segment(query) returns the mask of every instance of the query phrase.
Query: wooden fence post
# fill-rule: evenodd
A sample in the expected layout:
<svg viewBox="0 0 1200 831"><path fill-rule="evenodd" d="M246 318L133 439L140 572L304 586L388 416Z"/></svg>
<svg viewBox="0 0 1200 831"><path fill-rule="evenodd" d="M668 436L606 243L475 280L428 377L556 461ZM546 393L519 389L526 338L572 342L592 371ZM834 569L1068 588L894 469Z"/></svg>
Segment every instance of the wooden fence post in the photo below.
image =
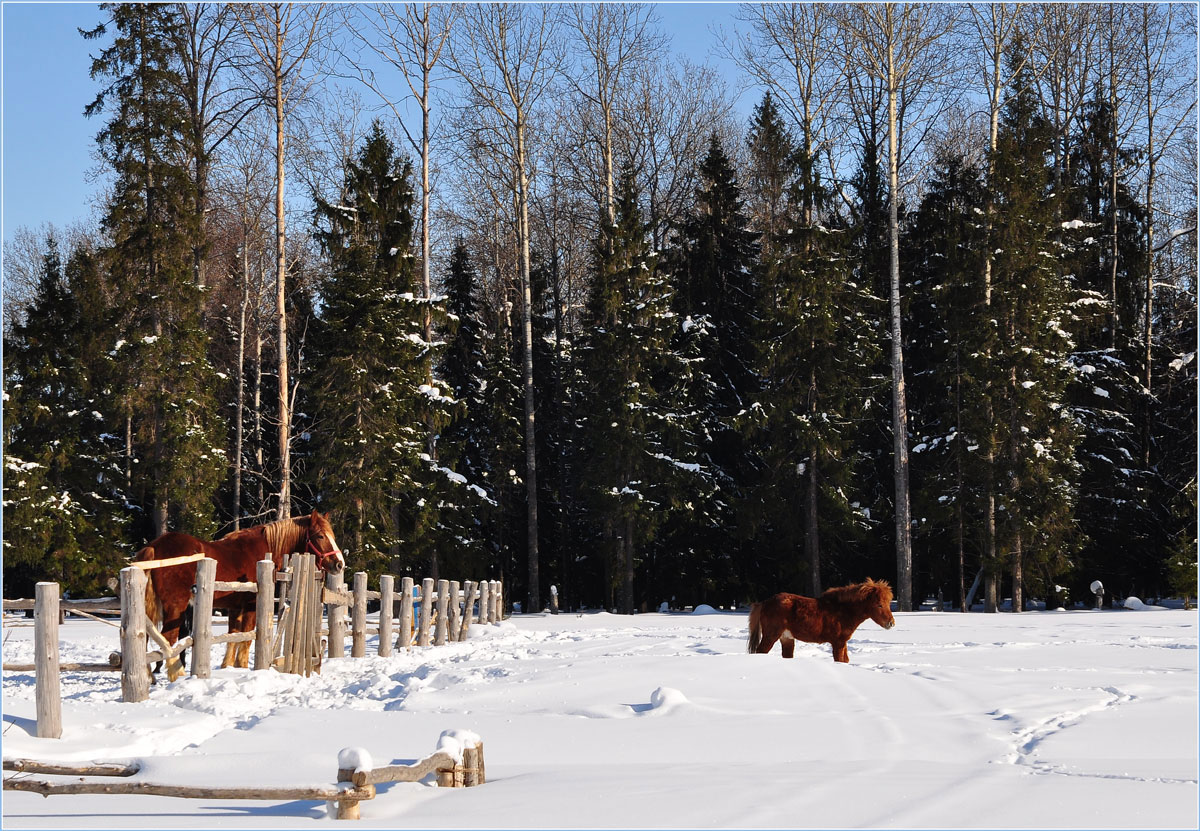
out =
<svg viewBox="0 0 1200 831"><path fill-rule="evenodd" d="M444 645L446 641L447 627L449 584L447 580L437 580L437 613L434 637L434 645Z"/></svg>
<svg viewBox="0 0 1200 831"><path fill-rule="evenodd" d="M365 658L367 586L368 576L366 572L356 572L353 577L353 602L351 612L352 639L351 658Z"/></svg>
<svg viewBox="0 0 1200 831"><path fill-rule="evenodd" d="M325 605L329 633L327 654L330 659L344 657L345 651L345 617L342 606L335 601ZM343 572L326 572L325 587L334 592L341 593L345 587Z"/></svg>
<svg viewBox="0 0 1200 831"><path fill-rule="evenodd" d="M479 611L477 620L481 625L489 623L489 604L490 600L489 595L489 581L484 580L478 582L479 600Z"/></svg>
<svg viewBox="0 0 1200 831"><path fill-rule="evenodd" d="M456 634L456 640L461 641L467 640L469 626L471 622L473 605L475 601L476 591L476 584L472 581L465 581L464 586L464 602L462 616L459 628Z"/></svg>
<svg viewBox="0 0 1200 831"><path fill-rule="evenodd" d="M194 617L193 634L193 652L191 674L196 677L206 679L211 677L212 620L216 567L216 559L206 557L196 563L196 590L193 602Z"/></svg>
<svg viewBox="0 0 1200 831"><path fill-rule="evenodd" d="M391 636L392 636L394 608L394 576L385 574L380 576L380 601L378 654L382 657L389 657L392 652Z"/></svg>
<svg viewBox="0 0 1200 831"><path fill-rule="evenodd" d="M62 725L59 662L60 589L58 584L53 582L38 582L36 586L34 619L35 635L35 663L36 735L41 738L62 738Z"/></svg>
<svg viewBox="0 0 1200 831"><path fill-rule="evenodd" d="M483 756L482 740L474 744L469 744L463 748L463 787L471 787L484 784L486 780Z"/></svg>
<svg viewBox="0 0 1200 831"><path fill-rule="evenodd" d="M257 585L256 602L255 653L254 670L265 670L271 668L274 657L272 630L273 616L275 605L275 573L273 561L269 558L259 561L256 565L256 581Z"/></svg>
<svg viewBox="0 0 1200 831"><path fill-rule="evenodd" d="M449 586L449 608L447 620L448 631L447 636L448 640L457 642L460 623L460 586L458 581L450 581Z"/></svg>
<svg viewBox="0 0 1200 831"><path fill-rule="evenodd" d="M402 577L400 627L397 643L397 648L410 648L412 643L414 590L412 577Z"/></svg>
<svg viewBox="0 0 1200 831"><path fill-rule="evenodd" d="M493 600L493 622L498 623L504 620L504 613L502 587L502 582L498 580L493 582L493 590L492 594ZM541 610L530 610L536 612Z"/></svg>
<svg viewBox="0 0 1200 831"><path fill-rule="evenodd" d="M120 570L121 623L120 628L121 651L122 702L139 702L148 699L150 677L146 657L146 635L145 592L147 576L142 569L132 566Z"/></svg>
<svg viewBox="0 0 1200 831"><path fill-rule="evenodd" d="M434 585L432 578L423 578L422 583L422 594L418 627L418 646L427 647L431 644L430 620L432 613L432 597Z"/></svg>

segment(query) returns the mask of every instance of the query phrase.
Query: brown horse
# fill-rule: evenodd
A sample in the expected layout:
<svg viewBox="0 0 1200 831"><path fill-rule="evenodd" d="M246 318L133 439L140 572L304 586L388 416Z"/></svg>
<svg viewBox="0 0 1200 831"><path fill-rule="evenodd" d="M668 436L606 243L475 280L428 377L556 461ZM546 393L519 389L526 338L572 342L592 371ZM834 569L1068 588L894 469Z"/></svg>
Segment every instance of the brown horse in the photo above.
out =
<svg viewBox="0 0 1200 831"><path fill-rule="evenodd" d="M894 628L895 620L890 610L892 591L887 581L874 581L869 578L865 582L826 590L818 599L782 592L751 606L748 649L750 653L768 653L778 639L784 658L793 658L795 639L811 643L830 643L834 661L848 663L847 642L861 623L869 618L885 629Z"/></svg>
<svg viewBox="0 0 1200 831"><path fill-rule="evenodd" d="M256 578L256 563L269 554L277 569L281 567L283 555L289 553L312 553L316 555L318 567L326 571L342 571L345 563L327 518L314 510L310 516L282 520L233 532L218 540L206 542L180 532L168 532L153 540L134 557L134 561L156 560L201 553L216 560L216 581L253 582ZM149 570L146 591L146 614L171 644L176 643L191 600L195 571L194 563L187 563ZM256 624L255 600L249 593L219 591L214 593L213 607L228 612L230 633L252 631ZM223 667L232 665L245 668L249 666L249 642L227 644Z"/></svg>

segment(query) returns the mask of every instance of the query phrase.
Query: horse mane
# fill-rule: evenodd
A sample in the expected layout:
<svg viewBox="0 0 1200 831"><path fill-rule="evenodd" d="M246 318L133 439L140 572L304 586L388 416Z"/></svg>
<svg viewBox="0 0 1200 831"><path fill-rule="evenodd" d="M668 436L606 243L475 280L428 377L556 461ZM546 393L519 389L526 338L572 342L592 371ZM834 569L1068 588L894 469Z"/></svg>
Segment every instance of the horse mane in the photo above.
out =
<svg viewBox="0 0 1200 831"><path fill-rule="evenodd" d="M869 576L865 582L827 589L823 592L820 599L834 602L840 604L851 604L874 601L881 605L890 604L893 597L890 585L886 580L872 580Z"/></svg>
<svg viewBox="0 0 1200 831"><path fill-rule="evenodd" d="M225 540L233 540L256 536L265 537L268 551L277 556L293 551L300 540L307 536L310 523L310 516L295 518L288 518L257 526L231 532L220 539Z"/></svg>

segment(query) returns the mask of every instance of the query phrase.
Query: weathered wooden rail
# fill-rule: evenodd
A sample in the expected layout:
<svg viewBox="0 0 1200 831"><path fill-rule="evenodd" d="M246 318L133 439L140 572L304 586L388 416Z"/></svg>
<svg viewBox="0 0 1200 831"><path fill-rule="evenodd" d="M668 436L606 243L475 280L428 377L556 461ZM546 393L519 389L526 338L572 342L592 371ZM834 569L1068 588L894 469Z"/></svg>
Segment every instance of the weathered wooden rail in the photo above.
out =
<svg viewBox="0 0 1200 831"><path fill-rule="evenodd" d="M360 802L376 798L375 785L390 782L416 782L436 773L438 787L471 787L485 783L482 740L468 733L469 739L450 742L456 750L442 749L442 739L437 751L413 764L377 768L366 766L342 767L342 760L348 749L339 754L336 785L298 786L202 786L143 781L111 781L135 777L142 770L139 762L92 762L84 764L48 763L26 759L4 759L3 769L24 774L106 777L101 781L62 781L14 776L3 779L3 789L36 793L45 796L71 794L135 794L200 799L320 800L336 803L336 818L341 819L360 819ZM442 736L455 735L457 731L446 731Z"/></svg>

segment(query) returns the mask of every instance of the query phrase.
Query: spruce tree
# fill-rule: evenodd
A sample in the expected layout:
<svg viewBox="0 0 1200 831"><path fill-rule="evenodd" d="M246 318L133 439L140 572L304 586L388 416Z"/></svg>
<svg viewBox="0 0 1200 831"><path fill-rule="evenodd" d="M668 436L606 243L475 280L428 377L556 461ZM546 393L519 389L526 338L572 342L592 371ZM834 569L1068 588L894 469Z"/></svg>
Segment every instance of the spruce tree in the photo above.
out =
<svg viewBox="0 0 1200 831"><path fill-rule="evenodd" d="M182 153L183 107L173 93L180 83L166 44L179 25L176 9L165 4L102 4L110 20L84 35L95 39L114 29L113 43L92 60L91 75L106 85L84 112L90 117L111 110L111 118L96 138L102 158L112 169L115 182L101 224L110 242L101 255L115 291L118 338L112 346L121 374L113 383L123 425L114 423L114 432L126 431L130 434L133 492L152 520L140 530L145 537L160 534L171 525L202 537L215 531L213 497L226 472L223 423L216 399L222 383L206 357L208 340L199 317L200 297L192 275L192 256L201 232L193 209L193 184Z"/></svg>
<svg viewBox="0 0 1200 831"><path fill-rule="evenodd" d="M96 333L106 326L105 306L90 295L89 284L95 276L95 260L83 249L73 253L64 272L55 239L49 238L37 293L23 321L5 336L4 456L5 474L4 517L4 577L11 594L30 597L35 581L59 580L68 592L87 595L107 591L106 580L114 574L127 553L124 547L125 502L119 456L105 425L112 415L102 373L95 370L106 360L95 351Z"/></svg>
<svg viewBox="0 0 1200 831"><path fill-rule="evenodd" d="M436 557L438 541L434 531L445 475L427 453L424 426L429 416L442 422L449 399L437 382L428 385L424 358L433 345L423 341L423 301L414 295L415 272L411 248L413 234L411 164L401 157L376 121L355 158L345 161L342 203L336 205L317 198L317 238L327 259L327 272L320 292L321 312L312 335L309 382L313 399L313 450L319 501L342 517L359 567L383 568L385 551L401 544L409 564Z"/></svg>
<svg viewBox="0 0 1200 831"><path fill-rule="evenodd" d="M672 508L674 470L681 461L670 453L675 447L674 422L669 411L673 404L660 385L679 372L668 344L677 319L670 308L671 288L651 249L648 224L643 220L631 172L625 171L617 188L614 224L601 223L601 235L596 246L596 267L587 308L587 335L581 358L586 387L586 411L581 415L587 461L580 471L604 547L606 605L614 605L627 615L636 608L635 577L640 560L644 560L658 526Z"/></svg>
<svg viewBox="0 0 1200 831"><path fill-rule="evenodd" d="M755 266L759 251L758 234L752 230L735 172L715 132L700 165L695 206L679 227L669 259L675 290L673 308L682 321L679 336L686 341L677 352L695 351L695 357L689 377L688 405L695 413L700 465L714 478L713 499L695 508L691 540L679 542L681 550L692 551L706 564L706 578L712 586L733 584L746 537L738 535L736 513L745 506L753 461L734 420L756 400L759 382L753 367L753 326L760 312L761 299Z"/></svg>
<svg viewBox="0 0 1200 831"><path fill-rule="evenodd" d="M864 402L870 398L870 367L879 359L873 342L871 298L853 279L848 230L832 210L831 195L815 173L813 161L802 153L793 154L786 215L771 247L775 253L764 266L765 283L772 288L758 330L758 375L763 379L761 395L744 416L761 469L752 502L760 512L755 550L773 552L778 563L776 581L802 586L814 596L821 593L825 568L841 579L850 577L858 570L845 561L867 523L854 475L858 452L856 438L863 430ZM772 570L756 562L755 573ZM758 592L769 591L769 583L757 588Z"/></svg>
<svg viewBox="0 0 1200 831"><path fill-rule="evenodd" d="M1013 72L1012 86L1002 114L991 191L996 216L989 248L994 249L991 318L997 322L991 336L989 394L996 425L994 437L998 507L998 541L1006 569L1011 573L1013 611L1022 610L1025 585L1039 589L1067 568L1080 534L1074 517L1078 472L1074 456L1079 432L1066 395L1073 375L1063 357L1074 346L1071 302L1078 293L1072 282L1060 278L1055 243L1056 197L1049 167L1051 130L1038 111L1029 68Z"/></svg>

